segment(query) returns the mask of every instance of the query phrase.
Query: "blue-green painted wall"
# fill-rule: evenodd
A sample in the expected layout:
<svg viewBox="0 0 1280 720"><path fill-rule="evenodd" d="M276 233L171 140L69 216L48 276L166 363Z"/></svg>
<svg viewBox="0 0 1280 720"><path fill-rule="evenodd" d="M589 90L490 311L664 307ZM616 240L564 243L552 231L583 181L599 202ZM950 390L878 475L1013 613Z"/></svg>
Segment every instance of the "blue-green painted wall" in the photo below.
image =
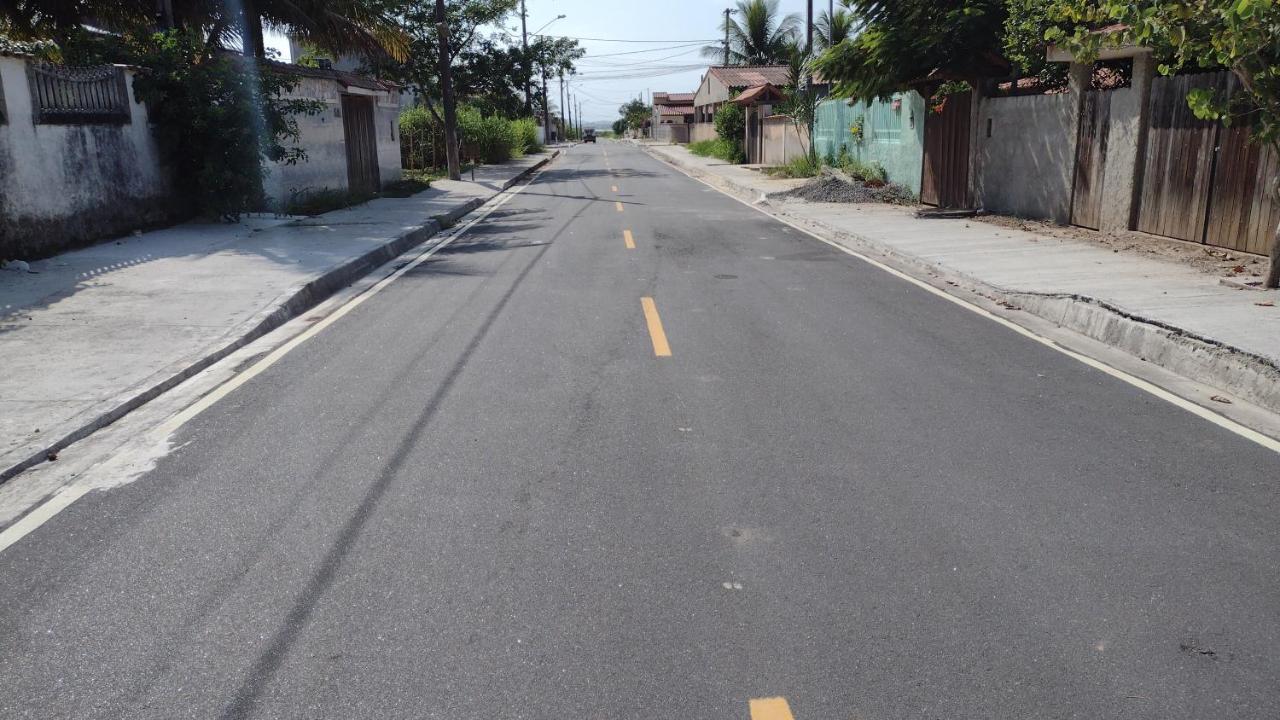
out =
<svg viewBox="0 0 1280 720"><path fill-rule="evenodd" d="M814 144L818 154L823 157L836 156L843 145L849 154L866 163L877 163L885 168L890 181L906 186L919 195L923 154L923 135L926 103L917 92L894 94L890 100L876 100L869 104L859 101L851 105L844 99L825 100L819 105L815 120ZM849 128L861 117L863 127L863 142L856 142ZM895 110L892 103L895 99L901 101L900 108Z"/></svg>

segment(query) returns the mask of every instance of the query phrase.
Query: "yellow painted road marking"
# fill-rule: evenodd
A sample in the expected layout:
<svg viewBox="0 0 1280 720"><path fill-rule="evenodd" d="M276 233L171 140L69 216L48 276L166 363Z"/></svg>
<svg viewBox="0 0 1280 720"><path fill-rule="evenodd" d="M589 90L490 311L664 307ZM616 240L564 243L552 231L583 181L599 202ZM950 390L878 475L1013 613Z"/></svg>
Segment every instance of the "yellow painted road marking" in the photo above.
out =
<svg viewBox="0 0 1280 720"><path fill-rule="evenodd" d="M627 249L635 249L635 244L632 232L628 229L629 230L624 230L624 244Z"/></svg>
<svg viewBox="0 0 1280 720"><path fill-rule="evenodd" d="M643 310L653 346L655 356L662 357L671 357L671 352L654 300L650 297L642 297L641 301Z"/></svg>
<svg viewBox="0 0 1280 720"><path fill-rule="evenodd" d="M615 201L615 207L617 212L623 212L624 210L622 203L619 201Z"/></svg>
<svg viewBox="0 0 1280 720"><path fill-rule="evenodd" d="M774 697L770 698L750 699L749 703L750 713L752 720L794 720L786 699L782 697Z"/></svg>

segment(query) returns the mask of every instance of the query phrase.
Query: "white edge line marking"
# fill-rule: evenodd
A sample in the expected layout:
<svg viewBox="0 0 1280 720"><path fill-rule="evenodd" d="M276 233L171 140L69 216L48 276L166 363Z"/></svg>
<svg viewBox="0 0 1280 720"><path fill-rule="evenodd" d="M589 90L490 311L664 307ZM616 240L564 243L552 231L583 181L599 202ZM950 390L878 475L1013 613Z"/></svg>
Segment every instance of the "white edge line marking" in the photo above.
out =
<svg viewBox="0 0 1280 720"><path fill-rule="evenodd" d="M987 318L1041 344L1053 349L1086 365L1118 379L1276 453L1280 453L1280 441L1250 428L1162 388L1155 384L1063 346L1048 338L962 298L955 296L864 254L827 239L804 227L760 208L727 192L713 184L693 175L677 165L659 160L690 178L715 190L723 195L775 220L890 274L970 311Z"/></svg>
<svg viewBox="0 0 1280 720"><path fill-rule="evenodd" d="M465 234L474 225L484 220L534 182L541 173L540 168L530 176L529 181L521 184L513 190L506 190L481 213L461 226L445 230L445 236L402 267L340 306L324 318L271 352L249 368L225 382L151 431L149 435L158 439L166 437L241 386L266 370L299 346L325 329L395 281ZM64 488L0 533L0 554L6 550L95 488L89 485L73 485ZM398 257L387 262L395 262Z"/></svg>

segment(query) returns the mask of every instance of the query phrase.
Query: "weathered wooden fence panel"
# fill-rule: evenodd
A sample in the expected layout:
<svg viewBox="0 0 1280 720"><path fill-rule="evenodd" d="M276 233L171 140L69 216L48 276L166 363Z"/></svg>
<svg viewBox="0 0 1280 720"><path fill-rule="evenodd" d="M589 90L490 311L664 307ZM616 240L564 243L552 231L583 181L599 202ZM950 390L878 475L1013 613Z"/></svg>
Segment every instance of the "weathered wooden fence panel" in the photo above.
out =
<svg viewBox="0 0 1280 720"><path fill-rule="evenodd" d="M374 103L372 98L363 96L342 95L342 110L348 167L348 184L350 191L358 193L368 193L377 192L380 188L380 178L378 166L375 130L373 122Z"/></svg>
<svg viewBox="0 0 1280 720"><path fill-rule="evenodd" d="M1280 207L1272 190L1272 181L1280 170L1276 155L1270 148L1250 142L1248 128L1232 127L1220 131L1205 240L1207 244L1248 252L1266 254L1269 250L1274 231L1280 219Z"/></svg>
<svg viewBox="0 0 1280 720"><path fill-rule="evenodd" d="M1076 150L1076 164L1072 197L1071 224L1099 230L1101 224L1105 163L1109 134L1112 91L1090 91L1085 95Z"/></svg>
<svg viewBox="0 0 1280 720"><path fill-rule="evenodd" d="M921 186L921 202L941 207L963 207L969 204L969 163L970 129L972 100L971 93L959 93L946 96L939 111L927 110L924 131L924 150Z"/></svg>
<svg viewBox="0 0 1280 720"><path fill-rule="evenodd" d="M1213 176L1213 161L1219 124L1195 118L1186 101L1188 91L1199 88L1224 89L1228 81L1228 74L1220 72L1157 78L1153 81L1150 101L1151 117L1138 218L1138 229L1145 232L1197 242L1204 241L1210 186Z"/></svg>

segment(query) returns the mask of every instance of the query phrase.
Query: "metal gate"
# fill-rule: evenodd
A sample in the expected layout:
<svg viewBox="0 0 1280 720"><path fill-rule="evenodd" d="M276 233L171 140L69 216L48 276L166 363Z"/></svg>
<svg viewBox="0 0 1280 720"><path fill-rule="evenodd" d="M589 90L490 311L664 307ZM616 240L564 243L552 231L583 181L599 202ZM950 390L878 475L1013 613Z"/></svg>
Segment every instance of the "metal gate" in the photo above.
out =
<svg viewBox="0 0 1280 720"><path fill-rule="evenodd" d="M972 93L959 93L945 96L938 107L930 108L926 114L924 130L924 145L921 190L921 201L926 204L947 208L964 207L969 206L969 158Z"/></svg>
<svg viewBox="0 0 1280 720"><path fill-rule="evenodd" d="M351 95L342 95L341 100L347 160L349 190L354 193L374 193L380 189L380 182L374 121L374 102L372 97Z"/></svg>
<svg viewBox="0 0 1280 720"><path fill-rule="evenodd" d="M1078 137L1071 211L1071 224L1097 230L1101 225L1101 213L1104 184L1105 161L1109 135L1112 91L1090 91L1085 94Z"/></svg>

